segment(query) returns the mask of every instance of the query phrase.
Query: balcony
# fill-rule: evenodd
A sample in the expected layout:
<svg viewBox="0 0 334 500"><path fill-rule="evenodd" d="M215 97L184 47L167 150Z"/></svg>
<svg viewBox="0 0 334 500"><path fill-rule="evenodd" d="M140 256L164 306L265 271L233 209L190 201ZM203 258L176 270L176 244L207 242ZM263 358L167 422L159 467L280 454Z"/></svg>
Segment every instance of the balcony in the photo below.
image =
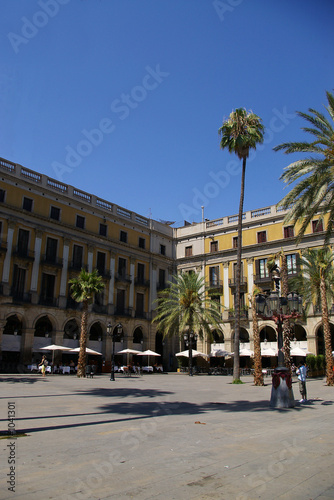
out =
<svg viewBox="0 0 334 500"><path fill-rule="evenodd" d="M136 309L135 314L135 318L144 319L149 320L150 318L150 313L149 313L142 311L137 311Z"/></svg>
<svg viewBox="0 0 334 500"><path fill-rule="evenodd" d="M157 285L157 291L162 291L169 288L170 286L166 283L158 282Z"/></svg>
<svg viewBox="0 0 334 500"><path fill-rule="evenodd" d="M131 313L129 308L117 307L116 308L114 314L116 316L120 316L131 317Z"/></svg>
<svg viewBox="0 0 334 500"><path fill-rule="evenodd" d="M13 303L31 303L31 295L30 293L20 292L16 290L12 289L11 294L13 298Z"/></svg>
<svg viewBox="0 0 334 500"><path fill-rule="evenodd" d="M243 291L247 291L247 279L242 276L241 275L241 280L240 284L242 292ZM236 279L234 276L233 278L229 278L229 282L228 280L229 286L231 288L235 288L236 286Z"/></svg>
<svg viewBox="0 0 334 500"><path fill-rule="evenodd" d="M99 314L107 314L107 307L106 305L94 304L92 306L92 311Z"/></svg>
<svg viewBox="0 0 334 500"><path fill-rule="evenodd" d="M109 270L104 269L100 268L96 268L96 270L100 276L104 279L109 280L111 279L111 274Z"/></svg>
<svg viewBox="0 0 334 500"><path fill-rule="evenodd" d="M135 285L138 286L145 287L149 287L150 285L150 280L147 280L141 277L136 277L135 280Z"/></svg>
<svg viewBox="0 0 334 500"><path fill-rule="evenodd" d="M254 283L259 285L263 285L264 284L269 285L270 290L272 287L272 283L273 283L271 275L265 276L264 276L260 274L256 274L255 276L254 274Z"/></svg>
<svg viewBox="0 0 334 500"><path fill-rule="evenodd" d="M55 256L49 256L45 254L44 254L41 259L41 263L44 264L60 268L64 267L63 266L63 259Z"/></svg>
<svg viewBox="0 0 334 500"><path fill-rule="evenodd" d="M81 303L80 303L76 301L71 297L68 297L67 299L66 308L68 309L79 310L81 307Z"/></svg>
<svg viewBox="0 0 334 500"><path fill-rule="evenodd" d="M13 248L12 253L13 256L19 258L33 261L34 259L34 251L31 251L25 248L23 248L18 245L17 246Z"/></svg>
<svg viewBox="0 0 334 500"><path fill-rule="evenodd" d="M243 320L248 320L248 308L241 308L240 313L240 319ZM235 311L234 309L230 309L228 312L228 320L234 320L235 318Z"/></svg>
<svg viewBox="0 0 334 500"><path fill-rule="evenodd" d="M71 271L79 271L80 273L81 269L84 269L86 271L88 270L88 266L87 265L83 265L82 262L75 261L71 261L69 264L68 269Z"/></svg>
<svg viewBox="0 0 334 500"><path fill-rule="evenodd" d="M53 297L40 297L39 301L39 305L43 305L49 307L58 307L58 299Z"/></svg>
<svg viewBox="0 0 334 500"><path fill-rule="evenodd" d="M115 281L130 283L132 282L131 276L124 273L116 273L115 276Z"/></svg>
<svg viewBox="0 0 334 500"><path fill-rule="evenodd" d="M217 294L221 293L222 295L223 291L223 281L218 279L213 279L206 283L206 287L209 293L213 294L217 293Z"/></svg>

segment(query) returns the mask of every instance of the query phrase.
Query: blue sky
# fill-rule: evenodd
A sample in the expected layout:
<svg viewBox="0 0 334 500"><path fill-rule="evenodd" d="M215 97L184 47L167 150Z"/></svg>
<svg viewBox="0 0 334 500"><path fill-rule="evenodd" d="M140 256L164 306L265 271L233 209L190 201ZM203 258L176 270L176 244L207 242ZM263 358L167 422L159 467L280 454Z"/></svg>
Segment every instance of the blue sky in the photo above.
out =
<svg viewBox="0 0 334 500"><path fill-rule="evenodd" d="M304 138L303 121L294 114L296 110L307 111L310 106L321 111L326 103L325 92L334 90L333 40L334 1L328 0L109 0L2 0L0 25L1 45L0 74L0 156L23 165L146 216L175 222L181 226L184 220L201 221L201 206L205 205L205 217L211 219L238 213L240 185L240 166L237 158L219 148L218 128L233 109L243 107L258 114L266 127L265 142L249 159L246 175L245 211L277 203L284 196L283 184L279 179L284 167L298 158L271 150L278 143Z"/></svg>

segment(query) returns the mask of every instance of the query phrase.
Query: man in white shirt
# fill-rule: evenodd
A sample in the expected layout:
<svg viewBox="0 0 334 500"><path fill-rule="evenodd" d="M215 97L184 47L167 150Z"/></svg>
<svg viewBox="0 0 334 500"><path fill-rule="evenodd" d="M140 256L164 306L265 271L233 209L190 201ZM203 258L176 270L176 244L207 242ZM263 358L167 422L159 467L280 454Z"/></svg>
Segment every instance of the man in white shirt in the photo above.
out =
<svg viewBox="0 0 334 500"><path fill-rule="evenodd" d="M304 362L302 362L296 372L298 376L299 384L299 388L302 399L298 402L302 403L307 401L306 384L306 382L307 370Z"/></svg>

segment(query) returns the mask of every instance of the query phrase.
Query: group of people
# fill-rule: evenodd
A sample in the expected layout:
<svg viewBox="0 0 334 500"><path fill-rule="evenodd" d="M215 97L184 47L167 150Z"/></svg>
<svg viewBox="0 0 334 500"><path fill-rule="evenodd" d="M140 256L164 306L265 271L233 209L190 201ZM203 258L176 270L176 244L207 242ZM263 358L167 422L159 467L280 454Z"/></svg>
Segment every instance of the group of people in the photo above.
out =
<svg viewBox="0 0 334 500"><path fill-rule="evenodd" d="M46 376L47 367L49 366L49 362L44 354L41 361L38 365L42 374L42 378ZM52 366L52 363L51 366L53 373L64 373L63 366L63 365L60 364ZM67 367L69 367L69 372L71 373L75 373L77 369L77 368L73 360L71 360L69 364L65 365Z"/></svg>

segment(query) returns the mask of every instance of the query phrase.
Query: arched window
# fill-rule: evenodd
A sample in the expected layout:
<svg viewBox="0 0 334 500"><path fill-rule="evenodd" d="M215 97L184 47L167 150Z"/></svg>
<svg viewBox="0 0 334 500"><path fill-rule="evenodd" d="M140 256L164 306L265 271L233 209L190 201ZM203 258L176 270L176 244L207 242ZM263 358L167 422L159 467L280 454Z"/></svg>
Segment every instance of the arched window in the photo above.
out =
<svg viewBox="0 0 334 500"><path fill-rule="evenodd" d="M133 343L136 344L140 344L143 339L143 335L141 327L137 327L134 331L133 336Z"/></svg>
<svg viewBox="0 0 334 500"><path fill-rule="evenodd" d="M266 326L262 328L260 332L260 341L263 342L265 341L270 342L275 342L277 341L276 332L271 326Z"/></svg>
<svg viewBox="0 0 334 500"><path fill-rule="evenodd" d="M79 328L77 323L75 319L70 319L66 324L64 328L64 339L74 339L74 340L79 338L80 334Z"/></svg>
<svg viewBox="0 0 334 500"><path fill-rule="evenodd" d="M99 322L95 322L91 327L89 333L89 340L94 341L100 341L102 340L103 332L101 325Z"/></svg>
<svg viewBox="0 0 334 500"><path fill-rule="evenodd" d="M35 328L34 336L37 337L51 337L51 334L53 329L52 324L48 317L44 316L40 318L36 321Z"/></svg>
<svg viewBox="0 0 334 500"><path fill-rule="evenodd" d="M216 330L213 330L211 333L213 340L214 343L224 343L224 336L223 332L220 332Z"/></svg>
<svg viewBox="0 0 334 500"><path fill-rule="evenodd" d="M4 327L3 334L10 335L21 335L22 333L22 323L16 315L13 315L8 318Z"/></svg>

